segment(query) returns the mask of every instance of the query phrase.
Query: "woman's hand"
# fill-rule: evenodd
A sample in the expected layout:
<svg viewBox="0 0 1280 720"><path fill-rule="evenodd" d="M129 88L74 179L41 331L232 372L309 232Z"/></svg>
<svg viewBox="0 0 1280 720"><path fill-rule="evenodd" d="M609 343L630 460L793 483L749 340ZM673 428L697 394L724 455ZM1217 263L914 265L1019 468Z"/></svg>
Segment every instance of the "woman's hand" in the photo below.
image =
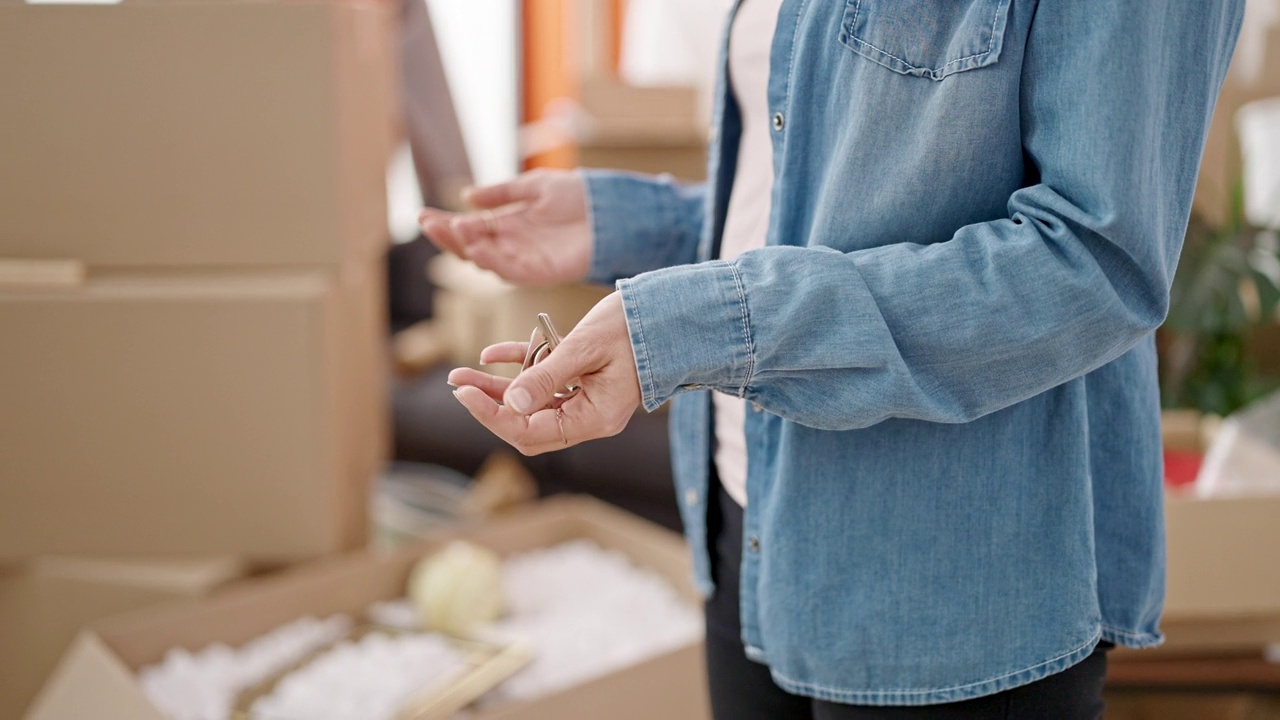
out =
<svg viewBox="0 0 1280 720"><path fill-rule="evenodd" d="M448 382L458 387L454 395L478 421L525 455L535 455L560 449L589 440L616 435L624 429L641 401L641 392L621 299L616 292L600 301L554 351L543 360L511 380L464 367L451 371ZM510 341L488 347L481 354L482 363L523 362L528 344ZM582 386L580 392L557 407L554 393L573 381Z"/></svg>
<svg viewBox="0 0 1280 720"><path fill-rule="evenodd" d="M442 250L469 260L513 283L525 285L553 285L580 281L586 276L591 262L592 231L588 223L585 184L580 172L534 170L506 183L463 191L463 200L480 210L468 213L452 213L427 207L418 217L424 234Z"/></svg>

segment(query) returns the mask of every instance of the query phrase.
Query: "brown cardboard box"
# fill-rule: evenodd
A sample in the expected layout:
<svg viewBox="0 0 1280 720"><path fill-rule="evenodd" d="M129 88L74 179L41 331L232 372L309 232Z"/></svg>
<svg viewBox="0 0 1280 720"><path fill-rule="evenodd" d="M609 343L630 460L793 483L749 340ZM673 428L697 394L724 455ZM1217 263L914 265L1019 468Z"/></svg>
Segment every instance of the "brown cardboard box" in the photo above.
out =
<svg viewBox="0 0 1280 720"><path fill-rule="evenodd" d="M579 162L583 167L625 170L650 174L660 174L667 173L682 181L697 182L706 178L707 148L703 141L675 139L660 141L589 139L579 144L578 153Z"/></svg>
<svg viewBox="0 0 1280 720"><path fill-rule="evenodd" d="M368 259L386 243L385 171L391 145L394 36L390 3L344 1L226 2L219 0L128 0L112 6L26 5L20 0L0 0L0 86L4 94L4 130L0 135L0 257L78 259L92 266L304 265Z"/></svg>
<svg viewBox="0 0 1280 720"><path fill-rule="evenodd" d="M1188 488L1167 493L1165 507L1168 563L1166 597L1162 627L1167 639L1165 645L1153 651L1142 651L1143 655L1253 651L1280 640L1280 572L1276 571L1275 548L1280 547L1280 497L1201 498ZM1218 433L1222 419L1188 410L1164 411L1162 421L1164 447L1184 451L1203 452Z"/></svg>
<svg viewBox="0 0 1280 720"><path fill-rule="evenodd" d="M202 596L242 575L243 565L235 558L215 558L157 563L124 560L104 562L72 558L48 558L24 567L13 567L0 575L0 718L20 718L80 629L86 624L119 613L177 599Z"/></svg>
<svg viewBox="0 0 1280 720"><path fill-rule="evenodd" d="M383 398L383 278L378 264L332 271L103 275L73 287L0 287L0 336L7 338L0 372L0 557L58 554L103 556L232 554L263 562L286 561L359 546L366 541L366 499L370 481L384 459L387 433Z"/></svg>
<svg viewBox="0 0 1280 720"><path fill-rule="evenodd" d="M1166 501L1168 557L1168 581L1163 628L1168 640L1162 652L1233 651L1254 649L1280 641L1280 581L1276 553L1280 545L1280 497L1216 498L1210 499L1171 494Z"/></svg>
<svg viewBox="0 0 1280 720"><path fill-rule="evenodd" d="M706 136L698 122L698 91L692 87L635 87L608 80L596 79L582 83L581 102L588 118L583 136L578 141L579 162L582 166L628 170L652 174L669 173L685 182L705 179L707 160Z"/></svg>
<svg viewBox="0 0 1280 720"><path fill-rule="evenodd" d="M340 612L359 616L372 601L403 596L409 571L416 561L450 537L465 537L504 554L585 537L628 554L635 562L661 572L696 603L690 581L689 562L682 540L675 534L594 500L560 497L482 524L440 535L437 542L416 545L392 555L358 554L290 571L284 575L220 594L215 598L104 621L83 633L51 678L29 716L29 720L60 720L79 717L161 719L137 686L136 670L159 660L170 647L179 646L194 650L216 641L238 645L302 615L322 616ZM475 713L472 720L565 720L569 718L609 718L613 720L705 720L709 715L700 642L543 699Z"/></svg>

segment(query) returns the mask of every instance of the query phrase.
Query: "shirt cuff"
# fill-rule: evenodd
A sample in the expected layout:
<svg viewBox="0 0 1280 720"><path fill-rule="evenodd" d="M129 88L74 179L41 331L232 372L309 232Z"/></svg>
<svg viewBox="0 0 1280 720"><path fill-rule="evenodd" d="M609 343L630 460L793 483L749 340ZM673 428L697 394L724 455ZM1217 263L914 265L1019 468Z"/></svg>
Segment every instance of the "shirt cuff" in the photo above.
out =
<svg viewBox="0 0 1280 720"><path fill-rule="evenodd" d="M616 280L680 261L690 248L696 247L697 237L687 237L683 226L678 198L672 190L673 180L668 176L653 177L617 171L597 170L582 170L587 197L588 219L593 237L592 259L586 280L609 285Z"/></svg>
<svg viewBox="0 0 1280 720"><path fill-rule="evenodd" d="M617 283L624 307L645 409L652 412L677 393L690 390L713 389L739 397L745 397L754 369L754 355L749 308L740 275L735 265L721 260L648 272Z"/></svg>

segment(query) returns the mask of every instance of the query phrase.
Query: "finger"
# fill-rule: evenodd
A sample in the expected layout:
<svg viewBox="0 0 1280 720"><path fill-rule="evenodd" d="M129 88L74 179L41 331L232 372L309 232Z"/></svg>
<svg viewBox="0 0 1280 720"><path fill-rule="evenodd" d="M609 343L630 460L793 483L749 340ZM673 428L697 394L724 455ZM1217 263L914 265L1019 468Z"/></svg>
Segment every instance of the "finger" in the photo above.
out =
<svg viewBox="0 0 1280 720"><path fill-rule="evenodd" d="M528 417L528 428L522 437L522 444L519 448L521 452L527 455L535 455L564 449L603 436L599 431L600 425L596 407L584 398L575 398L564 404L558 417L554 409L542 410Z"/></svg>
<svg viewBox="0 0 1280 720"><path fill-rule="evenodd" d="M501 402L505 389L510 385L511 379L493 375L469 368L459 368L449 372L448 383L456 388L468 386L479 388L495 402Z"/></svg>
<svg viewBox="0 0 1280 720"><path fill-rule="evenodd" d="M593 355L580 351L576 344L567 340L539 363L521 372L504 394L504 403L518 412L528 415L551 404L555 393L576 378L582 377L599 368L590 366L594 363Z"/></svg>
<svg viewBox="0 0 1280 720"><path fill-rule="evenodd" d="M480 363L484 365L496 363L507 363L518 362L523 363L528 351L528 343L516 341L512 341L494 344L485 348L480 352Z"/></svg>
<svg viewBox="0 0 1280 720"><path fill-rule="evenodd" d="M528 207L524 204L508 205L500 210L456 214L449 220L450 228L466 245L479 241L489 239L503 235L510 235L513 231L512 219Z"/></svg>
<svg viewBox="0 0 1280 720"><path fill-rule="evenodd" d="M451 229L450 223L453 213L427 208L422 211L419 216L419 224L425 236L434 244L441 249L454 255L465 256L463 247Z"/></svg>
<svg viewBox="0 0 1280 720"><path fill-rule="evenodd" d="M456 239L465 257L469 255L469 248L481 240L490 238L485 222L479 215L467 214L458 214L449 219L449 230Z"/></svg>
<svg viewBox="0 0 1280 720"><path fill-rule="evenodd" d="M529 454L531 448L549 445L551 441L559 437L559 429L554 410L547 410L537 414L538 421L534 426L531 419L499 404L477 387L461 386L453 394L473 417L494 434L524 454Z"/></svg>
<svg viewBox="0 0 1280 720"><path fill-rule="evenodd" d="M536 200L538 190L535 176L524 174L508 182L482 187L467 188L463 190L463 200L474 207L490 209L517 202Z"/></svg>

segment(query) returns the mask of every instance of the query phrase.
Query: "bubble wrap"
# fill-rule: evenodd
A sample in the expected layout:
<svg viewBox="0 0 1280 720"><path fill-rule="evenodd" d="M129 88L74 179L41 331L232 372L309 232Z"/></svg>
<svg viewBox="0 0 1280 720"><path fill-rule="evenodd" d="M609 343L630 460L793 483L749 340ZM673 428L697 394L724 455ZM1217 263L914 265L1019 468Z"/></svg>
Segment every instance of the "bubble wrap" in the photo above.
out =
<svg viewBox="0 0 1280 720"><path fill-rule="evenodd" d="M530 664L482 699L486 706L539 697L644 661L701 639L703 631L702 615L659 573L633 565L625 555L583 540L511 556L504 565L504 584L510 614L487 632L498 637L531 640L535 656Z"/></svg>
<svg viewBox="0 0 1280 720"><path fill-rule="evenodd" d="M311 652L337 641L348 633L352 625L350 618L338 614L322 621L306 617L278 628L236 649L223 644L210 645L195 654L180 648L170 649L161 663L142 668L139 673L139 682L145 694L158 709L173 720L227 720L240 692L256 686L301 660Z"/></svg>
<svg viewBox="0 0 1280 720"><path fill-rule="evenodd" d="M371 633L357 642L343 642L282 680L270 695L259 699L252 707L252 716L266 720L393 720L400 708L419 692L425 691L466 667L464 655L440 635L416 634L392 638L380 633Z"/></svg>

